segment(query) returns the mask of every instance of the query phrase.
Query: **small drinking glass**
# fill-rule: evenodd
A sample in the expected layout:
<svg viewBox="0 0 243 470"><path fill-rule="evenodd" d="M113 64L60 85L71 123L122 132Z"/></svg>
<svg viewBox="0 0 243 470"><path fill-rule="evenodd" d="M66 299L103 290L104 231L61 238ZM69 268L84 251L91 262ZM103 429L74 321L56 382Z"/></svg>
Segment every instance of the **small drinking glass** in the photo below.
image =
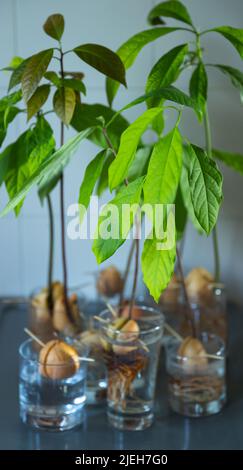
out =
<svg viewBox="0 0 243 470"><path fill-rule="evenodd" d="M25 423L35 428L53 431L62 431L70 429L80 424L83 419L84 406L86 398L85 394L86 362L79 359L76 369L72 375L68 377L59 379L54 378L50 378L42 373L43 364L40 363L39 354L32 339L29 339L20 345L19 352L20 365L19 372L19 391L20 413L21 420ZM55 377L66 376L65 371L69 370L71 357L67 362L60 364L54 364L48 365L49 376ZM86 356L87 350L78 351L79 355Z"/></svg>
<svg viewBox="0 0 243 470"><path fill-rule="evenodd" d="M108 419L111 425L121 430L142 430L148 427L152 424L154 417L154 396L159 355L164 322L164 316L158 310L144 306L136 306L136 322L138 327L136 331L130 331L127 327L125 333L119 329L112 328L112 323L114 318L109 310L103 311L100 315L100 319L101 337L103 345L103 352L108 374L108 388L107 392L108 400L108 410L107 408Z"/></svg>
<svg viewBox="0 0 243 470"><path fill-rule="evenodd" d="M225 348L222 339L213 334L203 333L200 338L202 344L206 352L204 357L194 356L187 357L178 355L178 351L181 343L176 339L172 337L166 344L166 368L168 376L168 387L169 403L172 410L182 415L189 417L201 417L215 414L221 411L226 402L225 362Z"/></svg>

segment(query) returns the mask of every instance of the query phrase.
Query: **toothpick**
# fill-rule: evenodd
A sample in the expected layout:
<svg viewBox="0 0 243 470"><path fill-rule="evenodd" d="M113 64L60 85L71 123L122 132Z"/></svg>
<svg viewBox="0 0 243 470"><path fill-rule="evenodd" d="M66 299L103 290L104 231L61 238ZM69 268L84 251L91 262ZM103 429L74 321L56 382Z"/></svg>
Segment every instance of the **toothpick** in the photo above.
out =
<svg viewBox="0 0 243 470"><path fill-rule="evenodd" d="M166 323L164 324L165 330L166 328L169 333L180 341L183 341L183 339L171 326Z"/></svg>
<svg viewBox="0 0 243 470"><path fill-rule="evenodd" d="M39 338L28 329L26 328L24 328L25 333L28 335L41 346L44 347L45 345Z"/></svg>
<svg viewBox="0 0 243 470"><path fill-rule="evenodd" d="M109 321L108 319L106 320L100 317L96 316L93 317L93 318L101 323L106 324L106 326Z"/></svg>
<svg viewBox="0 0 243 470"><path fill-rule="evenodd" d="M24 328L25 333L28 335L41 346L44 347L45 345L39 338L28 329L26 328ZM79 355L79 359L86 362L94 362L96 361L92 358L84 357L80 357Z"/></svg>
<svg viewBox="0 0 243 470"><path fill-rule="evenodd" d="M138 341L139 343L146 352L149 352L149 350L145 343L141 340L139 339Z"/></svg>
<svg viewBox="0 0 243 470"><path fill-rule="evenodd" d="M114 318L117 318L117 313L115 309L108 303L106 303L106 305L109 311L110 311Z"/></svg>

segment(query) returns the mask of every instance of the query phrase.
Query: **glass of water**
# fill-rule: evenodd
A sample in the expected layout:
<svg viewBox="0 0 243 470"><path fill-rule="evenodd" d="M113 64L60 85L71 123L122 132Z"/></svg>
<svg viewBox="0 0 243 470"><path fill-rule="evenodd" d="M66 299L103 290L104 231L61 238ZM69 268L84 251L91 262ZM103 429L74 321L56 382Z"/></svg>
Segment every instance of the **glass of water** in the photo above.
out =
<svg viewBox="0 0 243 470"><path fill-rule="evenodd" d="M85 394L86 362L79 359L71 376L59 379L50 377L66 375L61 372L60 368L70 367L70 359L67 364L57 365L48 365L49 377L42 374L43 366L39 360L39 352L35 342L31 339L27 339L19 348L19 358L20 362L19 373L19 391L20 413L21 420L25 423L35 428L56 431L62 431L70 429L80 424L83 419L84 406L86 398ZM87 350L78 351L79 356L87 356ZM50 374L52 367L55 367L56 374Z"/></svg>
<svg viewBox="0 0 243 470"><path fill-rule="evenodd" d="M108 381L107 393L108 401L108 419L111 425L121 430L141 430L147 428L152 424L154 417L154 396L158 363L164 320L163 314L155 309L143 306L135 306L134 311L133 326L132 331L128 331L132 323L126 322L126 327L121 328L114 326L124 322L120 317L114 321L114 318L109 310L103 311L100 315L101 340L103 345L103 354L107 369Z"/></svg>

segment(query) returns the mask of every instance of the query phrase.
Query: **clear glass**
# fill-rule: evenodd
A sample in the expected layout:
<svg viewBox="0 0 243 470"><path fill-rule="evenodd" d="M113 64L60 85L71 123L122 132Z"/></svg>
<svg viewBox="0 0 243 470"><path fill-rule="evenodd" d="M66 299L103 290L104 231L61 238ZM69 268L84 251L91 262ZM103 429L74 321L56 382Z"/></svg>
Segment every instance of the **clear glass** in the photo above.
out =
<svg viewBox="0 0 243 470"><path fill-rule="evenodd" d="M115 319L108 309L100 314L101 321L100 325L104 356L107 368L108 378L108 390L107 394L108 398L108 419L111 425L121 430L141 430L147 428L152 424L154 417L154 396L159 355L164 322L164 316L157 310L143 306L139 306L140 314L136 316L136 321L139 327L139 332L136 333L127 331L123 333L119 330L111 329L109 325Z"/></svg>
<svg viewBox="0 0 243 470"><path fill-rule="evenodd" d="M208 356L205 356L203 360L197 356L193 357L185 357L178 355L178 350L181 343L177 339L172 338L166 344L166 368L168 376L168 389L169 403L172 410L182 415L190 417L201 417L215 414L221 411L226 402L225 362L225 349L223 341L219 337L207 333L203 333L200 338Z"/></svg>
<svg viewBox="0 0 243 470"><path fill-rule="evenodd" d="M75 373L70 377L62 379L54 379L45 377L41 373L41 365L39 361L39 353L33 340L29 339L20 345L19 352L20 365L19 370L19 392L20 416L23 422L35 428L53 431L62 431L70 429L80 424L83 419L83 410L86 398L85 393L86 365L86 361L79 361L78 367ZM47 367L55 367L59 372L62 367L70 366L70 362L63 366L53 364ZM87 350L78 351L80 355L87 356Z"/></svg>

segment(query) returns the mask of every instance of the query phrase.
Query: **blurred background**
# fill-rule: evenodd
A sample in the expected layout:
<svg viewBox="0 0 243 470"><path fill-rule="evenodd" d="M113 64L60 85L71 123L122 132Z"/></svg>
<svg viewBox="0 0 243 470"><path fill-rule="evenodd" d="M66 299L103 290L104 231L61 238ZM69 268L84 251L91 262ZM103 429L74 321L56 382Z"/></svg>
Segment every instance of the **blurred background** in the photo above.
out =
<svg viewBox="0 0 243 470"><path fill-rule="evenodd" d="M39 2L31 0L0 0L0 68L8 65L12 56L27 57L43 49L54 46L54 40L45 35L42 26L46 18L52 13L63 13L66 25L63 40L64 51L88 42L97 42L115 50L133 34L147 28L146 18L149 11L157 2L150 0L43 0ZM46 207L42 208L34 189L28 196L18 220L12 212L0 221L0 295L28 295L33 289L46 285L48 245L48 223ZM218 228L222 270L222 279L227 285L229 298L243 304L243 255L242 251L243 231L243 178L223 167L225 199L221 210ZM243 109L238 93L231 85L228 79L215 70L209 70L209 109L213 134L214 148L243 153ZM160 39L145 47L127 76L128 90L121 87L113 108L118 109L143 93L147 75L159 57L175 46L186 42L192 38L185 32L177 32ZM224 25L243 28L243 0L185 0L195 24L201 29ZM69 280L71 286L85 282L89 272L96 270L96 261L91 249L92 242L88 240L67 241ZM98 151L93 143L84 142L65 172L65 206L78 201L79 188L85 168ZM195 266L203 266L213 273L213 255L211 238L202 237L188 224L183 258L186 271ZM105 92L105 78L73 55L65 55L65 68L84 72L88 103L107 103ZM217 34L213 33L203 37L206 61L243 68L240 58L232 46ZM184 111L181 126L182 132L196 144L204 145L204 131L191 111ZM52 195L56 221L55 279L62 279L60 251L59 209L59 194L57 188ZM18 134L24 131L26 125L24 116L20 115L10 127L4 147L15 140ZM125 263L125 255L130 243L126 243L111 261L123 270ZM0 72L0 97L4 96L7 92L9 74ZM134 120L143 108L139 107L126 113L127 119ZM0 193L0 208L4 207L8 198L3 186ZM187 77L185 72L177 85L187 92ZM59 128L54 116L49 120L55 130L57 143L59 140ZM66 139L74 135L74 131L69 129L65 131ZM171 114L167 116L168 129L175 116ZM152 134L148 134L147 139L153 139ZM108 200L108 193L102 200Z"/></svg>

